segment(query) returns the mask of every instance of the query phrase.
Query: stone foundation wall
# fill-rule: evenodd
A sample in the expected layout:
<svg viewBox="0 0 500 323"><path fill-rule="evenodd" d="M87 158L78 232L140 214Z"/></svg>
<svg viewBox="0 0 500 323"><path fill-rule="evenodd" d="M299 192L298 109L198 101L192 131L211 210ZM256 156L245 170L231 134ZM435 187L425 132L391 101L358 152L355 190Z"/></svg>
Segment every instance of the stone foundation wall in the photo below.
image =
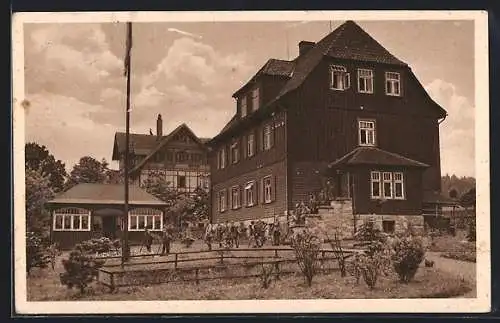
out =
<svg viewBox="0 0 500 323"><path fill-rule="evenodd" d="M394 221L394 229L395 233L399 233L404 232L410 224L417 233L423 233L424 227L424 217L420 215L393 215L367 214L353 215L351 200L333 201L330 206L323 206L319 208L318 217L311 217L307 218L306 226L316 234L322 238L326 238L325 231L332 240L335 234L342 239L352 239L355 232L355 228L359 228L366 220L372 219L377 227L382 231L384 221Z"/></svg>

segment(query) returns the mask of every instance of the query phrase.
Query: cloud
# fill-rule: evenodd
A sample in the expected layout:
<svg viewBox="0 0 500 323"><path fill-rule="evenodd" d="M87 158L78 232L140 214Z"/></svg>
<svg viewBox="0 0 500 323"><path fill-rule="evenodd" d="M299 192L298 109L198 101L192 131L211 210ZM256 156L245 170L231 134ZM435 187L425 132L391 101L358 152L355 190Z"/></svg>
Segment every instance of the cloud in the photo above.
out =
<svg viewBox="0 0 500 323"><path fill-rule="evenodd" d="M82 157L87 155L99 159L105 158L110 162L115 128L109 125L97 123L91 118L92 113L101 110L102 106L89 104L70 97L44 92L26 96L30 103L30 107L26 114L26 124L25 129L27 142L32 141L45 145L56 158L64 161L68 171Z"/></svg>
<svg viewBox="0 0 500 323"><path fill-rule="evenodd" d="M32 93L47 91L86 100L94 98L93 103L98 103L101 87L109 87L116 81L113 77L122 72L123 62L112 53L106 40L106 36L99 24L77 24L69 26L57 25L34 24L29 26L26 33L26 55L25 64L27 92ZM92 90L94 95L88 95Z"/></svg>
<svg viewBox="0 0 500 323"><path fill-rule="evenodd" d="M171 32L177 33L182 35L192 37L198 39L202 39L202 37L203 36L192 33L184 31L179 29L173 28L168 28L168 31Z"/></svg>
<svg viewBox="0 0 500 323"><path fill-rule="evenodd" d="M475 172L475 108L466 98L458 93L456 88L452 83L439 79L435 79L425 87L431 97L448 112L448 116L440 126L441 162L442 173L456 174L458 176L474 176Z"/></svg>

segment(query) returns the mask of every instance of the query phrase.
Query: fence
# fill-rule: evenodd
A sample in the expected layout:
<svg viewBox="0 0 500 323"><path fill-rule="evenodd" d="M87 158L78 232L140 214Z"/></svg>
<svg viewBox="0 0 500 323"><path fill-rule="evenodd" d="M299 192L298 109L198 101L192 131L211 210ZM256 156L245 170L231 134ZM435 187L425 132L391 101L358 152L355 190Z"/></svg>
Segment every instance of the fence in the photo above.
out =
<svg viewBox="0 0 500 323"><path fill-rule="evenodd" d="M293 248L261 248L259 249L223 249L212 251L195 251L172 253L165 259L154 261L132 260L145 257L141 255L133 256L131 260L123 266L119 263L108 263L100 270L98 281L112 291L119 287L168 283L182 281L199 283L203 281L219 279L241 279L261 276L260 268L267 265L273 267L273 274L277 280L284 275L299 271ZM345 259L351 256L356 250L337 250L321 249L318 261L323 273L339 270L335 264L341 256ZM101 257L110 260L118 257ZM240 253L252 253L249 255L236 255ZM251 254L258 252L258 255Z"/></svg>

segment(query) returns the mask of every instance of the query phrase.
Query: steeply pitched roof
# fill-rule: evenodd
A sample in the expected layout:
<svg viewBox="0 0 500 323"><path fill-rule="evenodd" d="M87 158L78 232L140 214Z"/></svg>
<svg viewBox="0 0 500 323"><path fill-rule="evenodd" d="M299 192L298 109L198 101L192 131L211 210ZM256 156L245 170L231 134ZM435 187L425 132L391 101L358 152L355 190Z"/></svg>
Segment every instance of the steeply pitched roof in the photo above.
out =
<svg viewBox="0 0 500 323"><path fill-rule="evenodd" d="M342 157L333 162L328 165L329 168L337 168L346 165L370 165L391 166L414 167L419 167L424 168L429 167L429 165L403 156L398 154L386 151L376 147L358 147L353 150Z"/></svg>
<svg viewBox="0 0 500 323"><path fill-rule="evenodd" d="M124 185L120 184L108 184L86 183L81 183L60 194L53 199L47 202L48 205L80 204L85 205L85 204L124 205ZM158 199L136 185L129 185L129 205L136 205L166 206L166 203Z"/></svg>
<svg viewBox="0 0 500 323"><path fill-rule="evenodd" d="M156 135L138 134L131 133L129 138L130 140L130 146L137 152L135 153L141 154L141 151L145 151L144 156L151 150L155 148L161 140L161 138L159 141ZM113 153L113 160L118 160L118 153L122 153L125 152L125 148L126 134L122 132L116 132L115 135L115 139L114 141L115 145ZM167 137L163 136L162 138Z"/></svg>
<svg viewBox="0 0 500 323"><path fill-rule="evenodd" d="M365 61L403 66L407 65L395 57L353 21L347 21L341 25L321 40L303 55L297 57L294 72L291 78L282 89L276 99L297 88L304 82L306 78L311 72L320 62L324 56L334 57L336 58Z"/></svg>
<svg viewBox="0 0 500 323"><path fill-rule="evenodd" d="M200 146L206 146L193 132L184 122L166 136L163 137L161 141L159 141L157 145L152 149L146 157L141 160L141 162L136 165L130 172L133 173L142 168L151 157L157 152L166 144L178 133L182 130L187 131L191 136Z"/></svg>

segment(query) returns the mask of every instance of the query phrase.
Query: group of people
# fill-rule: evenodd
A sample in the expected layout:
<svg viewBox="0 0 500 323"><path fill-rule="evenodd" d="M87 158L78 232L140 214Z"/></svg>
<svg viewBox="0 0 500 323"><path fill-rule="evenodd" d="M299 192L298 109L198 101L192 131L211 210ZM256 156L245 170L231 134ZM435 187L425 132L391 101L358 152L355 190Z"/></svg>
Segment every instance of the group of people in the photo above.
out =
<svg viewBox="0 0 500 323"><path fill-rule="evenodd" d="M279 245L281 242L281 236L282 230L281 225L277 218L276 218L273 223L268 224L261 220L253 221L247 226L242 222L238 223L232 223L208 224L205 230L204 236L204 240L207 245L209 250L212 250L212 243L218 243L219 247L231 248L234 247L239 248L241 238L246 238L248 241L248 247L262 247L267 239L271 236L273 245Z"/></svg>
<svg viewBox="0 0 500 323"><path fill-rule="evenodd" d="M167 224L163 227L160 238L162 247L161 255L170 254L171 244L173 239L174 233L174 229L172 225ZM147 227L145 233L144 245L147 251L147 252L151 253L151 248L155 239L155 237Z"/></svg>

